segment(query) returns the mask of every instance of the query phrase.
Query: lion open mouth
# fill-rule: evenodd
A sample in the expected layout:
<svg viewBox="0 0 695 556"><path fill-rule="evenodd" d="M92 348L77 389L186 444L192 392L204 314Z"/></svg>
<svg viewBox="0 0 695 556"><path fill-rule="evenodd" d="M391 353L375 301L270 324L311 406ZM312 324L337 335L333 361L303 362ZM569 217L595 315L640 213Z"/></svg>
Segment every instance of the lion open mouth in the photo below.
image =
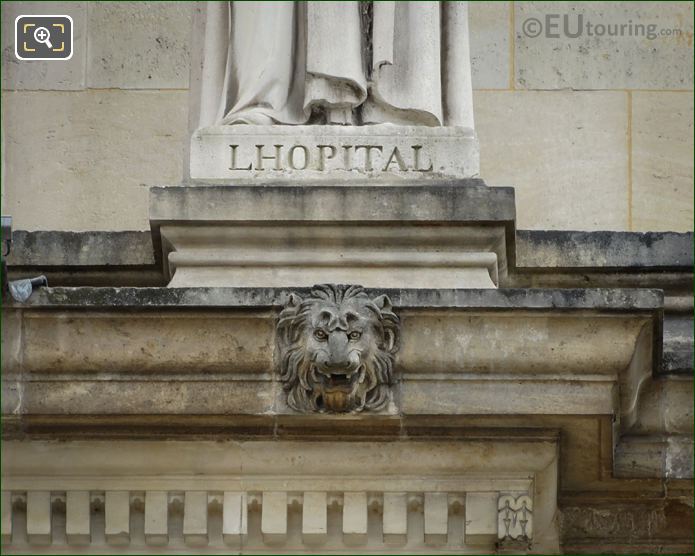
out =
<svg viewBox="0 0 695 556"><path fill-rule="evenodd" d="M336 373L332 373L324 378L324 388L328 390L344 390L348 391L352 389L354 374L352 375Z"/></svg>
<svg viewBox="0 0 695 556"><path fill-rule="evenodd" d="M357 369L351 372L332 372L315 369L313 375L318 378L317 384L321 386L316 391L316 403L318 408L330 412L343 412L350 411L357 401L355 393L364 375L364 366L360 365Z"/></svg>

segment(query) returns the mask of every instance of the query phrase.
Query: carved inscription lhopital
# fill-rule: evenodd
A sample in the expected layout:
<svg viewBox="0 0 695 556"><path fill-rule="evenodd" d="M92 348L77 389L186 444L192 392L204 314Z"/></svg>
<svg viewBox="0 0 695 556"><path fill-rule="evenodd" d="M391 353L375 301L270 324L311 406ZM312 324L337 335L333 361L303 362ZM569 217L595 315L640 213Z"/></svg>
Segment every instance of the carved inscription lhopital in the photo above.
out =
<svg viewBox="0 0 695 556"><path fill-rule="evenodd" d="M255 144L252 149L249 145L230 144L230 171L299 171L308 170L321 172L337 170L369 172L430 173L434 167L430 158L423 150L423 145L414 144L406 147L360 144L319 144L311 146L299 144L289 145L279 144Z"/></svg>

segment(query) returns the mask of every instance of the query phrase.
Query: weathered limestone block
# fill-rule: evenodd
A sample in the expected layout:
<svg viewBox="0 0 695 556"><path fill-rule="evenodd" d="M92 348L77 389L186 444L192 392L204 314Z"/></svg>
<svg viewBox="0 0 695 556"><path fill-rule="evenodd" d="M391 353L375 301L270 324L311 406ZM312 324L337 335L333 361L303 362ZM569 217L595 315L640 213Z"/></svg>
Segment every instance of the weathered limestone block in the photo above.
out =
<svg viewBox="0 0 695 556"><path fill-rule="evenodd" d="M632 203L633 230L657 231L688 231L693 229L693 156L693 92L633 92L632 97Z"/></svg>
<svg viewBox="0 0 695 556"><path fill-rule="evenodd" d="M693 233L659 232L603 232L516 230L516 266L525 272L546 270L555 273L572 272L584 279L587 272L595 273L615 269L626 283L636 288L644 287L652 281L660 283L666 289L673 288L672 278L665 280L668 270L678 269L682 274L681 281L687 281L693 262ZM680 320L683 316L669 315L673 320L664 323L665 327L671 324L674 329L667 332L683 337L682 341L692 340L692 327Z"/></svg>
<svg viewBox="0 0 695 556"><path fill-rule="evenodd" d="M693 511L692 505L680 500L657 500L625 502L613 499L607 500L600 498L568 503L559 514L559 524L563 541L563 548L566 553L589 553L613 551L625 551L625 546L634 552L637 547L649 552L654 552L662 547L672 553L688 553L692 551L693 543L692 531Z"/></svg>
<svg viewBox="0 0 695 556"><path fill-rule="evenodd" d="M694 443L692 433L685 435L665 435L661 434L641 435L627 435L622 438L615 451L614 458L614 472L616 477L625 478L660 478L667 477L673 479L692 479L694 475L693 464Z"/></svg>
<svg viewBox="0 0 695 556"><path fill-rule="evenodd" d="M2 90L52 91L78 91L85 89L85 55L87 51L87 2L77 1L67 3L50 1L6 1L1 3L2 15ZM69 15L73 21L73 52L70 60L54 61L19 61L15 56L15 34L14 29L16 16L48 14ZM4 158L3 163L9 163L8 158ZM3 101L7 98L3 92Z"/></svg>
<svg viewBox="0 0 695 556"><path fill-rule="evenodd" d="M650 382L643 390L640 400L640 414L632 430L634 434L679 435L693 435L693 381L691 377L680 375L667 375Z"/></svg>
<svg viewBox="0 0 695 556"><path fill-rule="evenodd" d="M664 319L663 346L663 356L661 373L688 376L692 376L695 346L693 315L686 314L666 314ZM665 302L672 303L671 299L675 299L686 307L692 302L692 297L688 295L676 298L666 299ZM688 250L693 243L692 234L688 246ZM683 257L686 261L688 257Z"/></svg>
<svg viewBox="0 0 695 556"><path fill-rule="evenodd" d="M474 89L508 89L510 85L510 27L511 23L509 13L511 5L503 2L476 1L469 3L469 17L472 82Z"/></svg>
<svg viewBox="0 0 695 556"><path fill-rule="evenodd" d="M194 5L185 2L100 2L89 5L88 29L89 47L87 63L87 73L89 88L150 89L186 89L188 86L192 12Z"/></svg>
<svg viewBox="0 0 695 556"><path fill-rule="evenodd" d="M147 186L181 181L181 155L184 143L187 101L185 92L173 91L156 93L141 91L88 90L69 94L57 92L36 93L19 91L2 93L5 173L3 211L12 215L16 229L45 230L97 230L112 229L141 230L147 228ZM133 122L138 122L139 133L133 130ZM95 130L107 130L96 137ZM128 171L123 171L126 160Z"/></svg>
<svg viewBox="0 0 695 556"><path fill-rule="evenodd" d="M358 283L368 287L495 287L507 270L507 245L512 233L514 216L512 192L506 188L488 188L480 180L440 181L432 185L392 186L376 187L366 182L342 187L312 186L294 186L176 187L151 189L150 217L156 251L161 253L170 287L199 286L236 286L275 287L288 285L309 286L318 283Z"/></svg>
<svg viewBox="0 0 695 556"><path fill-rule="evenodd" d="M477 128L482 150L486 155L482 158L481 174L490 186L514 184L517 203L517 227L522 229L571 230L628 230L628 155L626 141L628 126L628 109L627 94L623 92L543 91L479 91L474 94Z"/></svg>
<svg viewBox="0 0 695 556"><path fill-rule="evenodd" d="M691 376L676 375L663 375L647 384L640 395L636 421L628 433L616 447L614 468L616 476L625 478L636 477L667 477L677 479L689 479L693 477L693 381Z"/></svg>
<svg viewBox="0 0 695 556"><path fill-rule="evenodd" d="M688 89L693 87L693 52L689 44L693 34L693 8L691 4L679 2L641 3L604 1L579 4L568 2L515 2L516 83L519 88L535 89Z"/></svg>
<svg viewBox="0 0 695 556"><path fill-rule="evenodd" d="M688 435L680 435L667 438L667 448L664 469L664 473L665 477L675 479L693 479L695 475L693 468L693 463L695 452L695 447L692 434Z"/></svg>

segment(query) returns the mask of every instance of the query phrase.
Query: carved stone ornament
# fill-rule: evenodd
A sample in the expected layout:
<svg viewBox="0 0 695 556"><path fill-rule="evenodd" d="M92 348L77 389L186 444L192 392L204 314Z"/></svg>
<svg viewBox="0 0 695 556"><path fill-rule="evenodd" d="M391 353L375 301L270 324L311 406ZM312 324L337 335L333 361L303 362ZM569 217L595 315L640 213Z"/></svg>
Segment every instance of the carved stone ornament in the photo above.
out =
<svg viewBox="0 0 695 556"><path fill-rule="evenodd" d="M342 413L380 410L391 400L394 357L398 349L400 326L398 317L394 314L390 300L385 294L371 299L360 285L315 285L309 297L304 298L292 293L280 314L277 329L277 342L281 380L287 393L287 405L296 411Z"/></svg>
<svg viewBox="0 0 695 556"><path fill-rule="evenodd" d="M526 495L521 495L517 497L509 494L502 494L498 500L498 539L502 542L508 541L527 542L531 540L533 535L533 502L530 496Z"/></svg>

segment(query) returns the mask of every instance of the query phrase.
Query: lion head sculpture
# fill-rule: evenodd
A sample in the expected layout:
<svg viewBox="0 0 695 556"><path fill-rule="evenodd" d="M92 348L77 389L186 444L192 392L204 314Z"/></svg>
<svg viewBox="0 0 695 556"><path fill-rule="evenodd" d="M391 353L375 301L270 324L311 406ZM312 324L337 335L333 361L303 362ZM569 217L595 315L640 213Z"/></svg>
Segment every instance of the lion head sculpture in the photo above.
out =
<svg viewBox="0 0 695 556"><path fill-rule="evenodd" d="M287 403L294 411L353 412L382 409L389 401L392 382L394 357L398 348L399 320L393 311L388 297L384 295L371 299L361 286L333 285L320 285L313 288L310 296L304 299L292 293L279 317L277 328L277 338L281 380L287 393Z"/></svg>

